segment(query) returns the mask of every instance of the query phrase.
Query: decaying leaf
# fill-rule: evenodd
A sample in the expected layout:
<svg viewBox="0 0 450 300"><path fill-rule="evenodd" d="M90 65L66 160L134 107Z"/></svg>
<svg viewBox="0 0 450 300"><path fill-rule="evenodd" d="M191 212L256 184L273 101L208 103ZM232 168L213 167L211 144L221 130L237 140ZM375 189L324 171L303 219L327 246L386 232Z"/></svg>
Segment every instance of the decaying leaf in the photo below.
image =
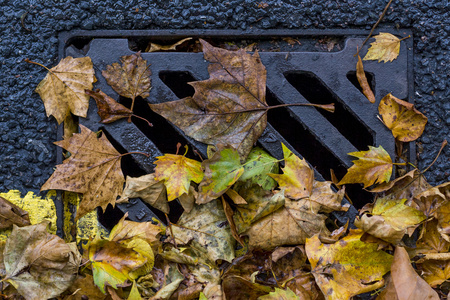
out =
<svg viewBox="0 0 450 300"><path fill-rule="evenodd" d="M0 229L4 229L7 228L12 227L13 224L21 227L26 226L31 224L29 218L28 213L4 198L0 196Z"/></svg>
<svg viewBox="0 0 450 300"><path fill-rule="evenodd" d="M70 152L71 156L60 164L52 175L40 189L43 190L56 189L70 191L83 194L83 198L76 216L75 220L77 220L100 205L104 211L109 203L114 206L117 196L122 193L124 180L120 164L121 156L104 135L97 139L97 134L80 124L81 132L78 134L74 134L71 138L56 142L54 143Z"/></svg>
<svg viewBox="0 0 450 300"><path fill-rule="evenodd" d="M378 60L378 62L384 61L385 62L392 61L398 57L400 49L400 39L393 35L389 33L380 32L380 34L374 37L376 42L371 43L371 47L368 51L363 60Z"/></svg>
<svg viewBox="0 0 450 300"><path fill-rule="evenodd" d="M388 93L381 101L378 108L379 112L382 117L384 124L389 128L396 139L403 142L407 142L414 141L422 135L427 122L427 118L415 108L413 104L399 99Z"/></svg>
<svg viewBox="0 0 450 300"><path fill-rule="evenodd" d="M251 184L255 183L261 186L266 190L270 190L276 187L276 182L269 175L269 173L278 173L279 169L278 164L278 160L269 155L266 151L258 147L254 147L250 152L244 165L244 172L238 181L243 182L247 181Z"/></svg>
<svg viewBox="0 0 450 300"><path fill-rule="evenodd" d="M301 300L293 291L288 288L286 290L278 288L275 288L275 291L268 294L268 295L261 296L257 299L259 300Z"/></svg>
<svg viewBox="0 0 450 300"><path fill-rule="evenodd" d="M252 56L243 50L231 51L214 47L201 39L205 59L211 63L208 68L211 79L189 83L195 88L195 96L159 104L150 104L151 109L158 113L183 130L185 134L201 142L214 145L219 148L229 146L239 151L240 157L245 158L252 149L254 144L265 129L267 122L266 112L268 107L265 99L266 77L266 69L262 64L256 51Z"/></svg>
<svg viewBox="0 0 450 300"><path fill-rule="evenodd" d="M146 49L145 52L150 52L165 51L176 50L177 46L181 45L182 44L187 41L193 39L190 37L186 38L185 38L173 44L169 45L161 45L154 43L149 43L149 44Z"/></svg>
<svg viewBox="0 0 450 300"><path fill-rule="evenodd" d="M151 86L151 72L147 63L147 61L142 58L140 52L130 55L121 57L122 66L116 63L107 66L106 70L102 70L102 74L107 82L119 95L132 99L132 102L130 110L133 111L135 99L139 96L143 98L148 97Z"/></svg>
<svg viewBox="0 0 450 300"><path fill-rule="evenodd" d="M238 152L230 148L226 148L215 153L212 158L203 161L202 165L205 170L204 177L199 186L199 194L196 203L200 204L207 203L217 198L226 192L239 178L244 173L244 168L241 164Z"/></svg>
<svg viewBox="0 0 450 300"><path fill-rule="evenodd" d="M392 285L387 287L387 289L394 290L399 300L428 299L433 299L437 300L440 299L437 293L430 286L427 282L418 275L412 266L407 251L402 247L396 247L394 254L394 257L391 268Z"/></svg>
<svg viewBox="0 0 450 300"><path fill-rule="evenodd" d="M322 244L317 236L307 239L305 247L308 258L311 264L313 274L318 284L326 299L348 299L352 296L379 288L384 285L383 275L389 271L393 258L392 256L382 251L377 251L377 245L372 243L365 243L359 240L364 232L360 230L350 230L350 234L333 244Z"/></svg>
<svg viewBox="0 0 450 300"><path fill-rule="evenodd" d="M189 193L190 182L200 183L204 176L201 163L197 161L187 158L182 155L166 154L163 156L159 156L154 163L156 164L155 171L155 181L163 181L167 189L167 195L168 201L172 201L182 195Z"/></svg>
<svg viewBox="0 0 450 300"><path fill-rule="evenodd" d="M127 299L128 300L141 300L142 298L136 285L136 283L134 280L132 287L132 288Z"/></svg>
<svg viewBox="0 0 450 300"><path fill-rule="evenodd" d="M105 123L105 124L113 122L123 118L127 118L131 116L133 112L104 93L98 89L94 91L89 90L85 90L86 94L92 97L96 102L98 108L97 112L101 119L101 123Z"/></svg>
<svg viewBox="0 0 450 300"><path fill-rule="evenodd" d="M219 200L215 200L202 205L195 205L191 212L184 212L176 225L172 225L172 231L167 231L173 235L177 243L187 244L192 240L196 241L207 249L207 254L211 261L221 259L230 262L234 259L234 247L235 241L232 236L223 208Z"/></svg>
<svg viewBox="0 0 450 300"><path fill-rule="evenodd" d="M356 76L359 83L362 89L362 92L371 103L375 103L376 100L373 92L371 89L364 71L362 61L359 55L358 56L358 61L356 67Z"/></svg>
<svg viewBox="0 0 450 300"><path fill-rule="evenodd" d="M64 121L67 116L71 113L81 117L86 117L89 103L89 96L85 94L85 89L91 90L96 79L94 75L95 72L90 57L75 58L68 56L60 61L58 65L50 69L46 68L49 72L43 80L39 84L36 89L44 103L47 116L53 115L59 124Z"/></svg>
<svg viewBox="0 0 450 300"><path fill-rule="evenodd" d="M81 261L81 256L78 251L75 243L67 244L60 238L47 232L48 222L43 222L36 225L32 225L20 228L14 225L12 233L6 243L4 253L4 261L6 273L6 279L28 300L40 300L55 297L63 292L72 285L76 278L79 265Z"/></svg>
<svg viewBox="0 0 450 300"><path fill-rule="evenodd" d="M173 263L168 264L164 265L162 282L161 283L161 287L158 291L154 296L150 298L152 300L169 299L170 297L175 291L183 280L184 276L180 272L177 267L177 264Z"/></svg>
<svg viewBox="0 0 450 300"><path fill-rule="evenodd" d="M296 200L302 198L309 197L312 191L314 179L314 172L309 166L305 159L301 159L294 154L283 144L282 145L284 157L285 167L281 169L283 170L283 174L268 174L277 181L281 188L285 188L285 195L290 198Z"/></svg>
<svg viewBox="0 0 450 300"><path fill-rule="evenodd" d="M354 165L348 169L346 174L339 183L339 185L354 183L363 183L365 188L374 184L377 183L389 182L392 172L393 163L389 155L382 146L377 147L369 146L369 150L367 151L352 152L347 154L359 158L353 161Z"/></svg>
<svg viewBox="0 0 450 300"><path fill-rule="evenodd" d="M82 300L86 299L86 297L90 300L104 300L106 297L98 288L94 283L92 275L86 273L85 277L79 276L77 278L74 282L69 288L68 290L71 294L68 299L63 300Z"/></svg>
<svg viewBox="0 0 450 300"><path fill-rule="evenodd" d="M133 177L127 176L125 186L120 199L118 199L116 203L128 202L130 198L135 198L139 197L145 202L157 209L158 209L165 213L169 214L169 206L167 201L166 190L164 183L160 181L155 180L155 174L153 173L137 177Z"/></svg>

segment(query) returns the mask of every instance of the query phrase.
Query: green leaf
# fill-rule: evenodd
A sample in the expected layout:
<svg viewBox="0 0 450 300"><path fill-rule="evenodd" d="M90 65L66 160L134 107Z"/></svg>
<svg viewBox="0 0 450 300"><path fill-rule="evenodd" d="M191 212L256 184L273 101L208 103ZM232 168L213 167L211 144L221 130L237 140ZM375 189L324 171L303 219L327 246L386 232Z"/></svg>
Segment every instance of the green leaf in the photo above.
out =
<svg viewBox="0 0 450 300"><path fill-rule="evenodd" d="M278 173L279 171L278 160L271 156L261 148L257 147L252 149L244 165L244 172L240 178L238 179L238 183L243 182L248 180L252 183L255 183L261 186L266 190L271 190L275 188L277 184L275 180L268 175L270 173Z"/></svg>
<svg viewBox="0 0 450 300"><path fill-rule="evenodd" d="M261 296L257 299L260 300L300 300L300 299L293 291L288 288L285 290L277 288L275 288L275 291L268 294L268 295Z"/></svg>

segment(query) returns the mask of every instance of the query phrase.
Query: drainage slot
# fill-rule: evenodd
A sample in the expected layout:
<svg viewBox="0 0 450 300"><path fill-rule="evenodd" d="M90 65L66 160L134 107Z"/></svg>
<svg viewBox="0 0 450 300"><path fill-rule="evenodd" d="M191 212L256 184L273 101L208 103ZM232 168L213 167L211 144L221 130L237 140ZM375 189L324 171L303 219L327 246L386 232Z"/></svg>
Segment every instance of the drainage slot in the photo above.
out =
<svg viewBox="0 0 450 300"><path fill-rule="evenodd" d="M331 113L320 109L317 110L351 143L359 150L366 150L368 145L374 145L373 137L370 131L348 110L345 107L338 97L332 93L329 89L314 73L310 72L301 71L299 72L290 72L285 74L286 78L291 85L311 103L318 104L322 104L335 103L335 112Z"/></svg>
<svg viewBox="0 0 450 300"><path fill-rule="evenodd" d="M188 72L182 71L160 71L159 74L160 79L174 92L177 97L182 98L193 96L195 92L194 88L187 82L192 82L197 80Z"/></svg>
<svg viewBox="0 0 450 300"><path fill-rule="evenodd" d="M363 94L362 88L361 87L356 76L356 72L354 71L349 71L346 76L349 81ZM375 94L375 80L373 74L368 72L365 72L366 77L370 87L374 94Z"/></svg>
<svg viewBox="0 0 450 300"><path fill-rule="evenodd" d="M331 180L330 169L333 169L338 179L341 179L346 173L346 169L335 155L326 148L307 130L292 117L287 109L283 108L279 108L268 111L268 121L294 148L321 174L325 180ZM357 185L351 185L345 190L356 207L360 208L374 198L371 194L363 190ZM282 104L274 94L268 89L266 89L266 101L270 106Z"/></svg>

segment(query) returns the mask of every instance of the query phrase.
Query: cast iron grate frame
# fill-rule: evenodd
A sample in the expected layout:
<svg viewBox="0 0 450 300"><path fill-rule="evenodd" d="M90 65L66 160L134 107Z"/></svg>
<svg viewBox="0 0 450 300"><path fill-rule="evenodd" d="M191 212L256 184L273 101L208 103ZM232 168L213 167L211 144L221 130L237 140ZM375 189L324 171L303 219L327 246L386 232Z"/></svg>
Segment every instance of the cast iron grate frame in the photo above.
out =
<svg viewBox="0 0 450 300"><path fill-rule="evenodd" d="M267 82L268 100L281 103L310 102L299 91L288 79L289 75L298 72L309 72L323 82L323 87L328 87L331 97L365 127L372 137L374 146L383 145L393 158L395 154L395 142L389 130L376 119L373 108L378 106L369 103L351 81L357 60L351 57L370 31L357 29L307 29L265 30L254 29L245 31L237 30L109 30L64 32L59 35L59 57L89 55L93 60L98 80L95 86L118 100L118 95L107 85L100 73L107 65L119 61L120 56L134 53L129 47L139 48L146 41L167 42L176 41L186 37L201 38L214 41L260 41L280 40L284 37L293 37L303 41L314 41L306 46L306 50L283 52L260 52L262 60L267 69L268 78ZM351 165L351 158L345 154L352 151L365 150L346 138L342 139L342 132L328 122L326 116L314 109L306 117L304 108L293 107L285 109L278 116L285 117L287 126L297 125L321 146L321 150L307 155L320 155L323 151L331 153L330 160L338 163L338 173ZM137 99L141 105L146 102L157 103L156 99L177 100L176 91L170 88L167 80L163 80L161 74L165 72L186 73L195 80L209 79L202 53L180 52L142 53L151 65L153 87L149 99ZM403 41L399 58L392 63L385 64L373 62L365 62L365 70L368 74L378 101L382 95L392 92L399 98L412 102L414 98L412 37ZM141 151L150 152L153 158L163 154L136 121L130 125L124 120L109 124L98 123L95 101L91 100L87 119L80 118L80 123L94 130L103 129L116 144L128 151ZM282 158L281 141L302 158L305 146L294 138L280 134L271 123L278 129L282 128L269 113L269 125L257 143L275 157ZM117 206L123 213L128 211L130 220L147 221L162 215L154 212L139 199L132 199L129 204L122 204ZM311 45L322 39L333 38L342 50L328 52L318 49L311 49ZM141 173L151 173L153 160L133 155L132 161ZM184 136L180 130L172 129L170 133L181 137L200 152L204 154L207 149L204 145ZM353 207L346 213L335 213L334 217L341 223L345 223L346 219L353 219L357 210ZM404 29L380 28L375 31L374 35L381 31L404 36L412 35L410 30ZM415 150L414 143L408 143L406 147L410 162L415 160ZM316 170L316 178L322 179L325 172L324 166L313 164ZM58 216L63 216L63 210L61 202L56 201ZM62 217L58 219L58 233L62 234ZM62 163L62 151L58 148L57 162ZM99 214L103 225L110 227L106 218ZM368 42L361 51L363 55L369 46ZM60 126L58 139L62 138L62 126ZM173 58L173 62L163 59L162 56ZM349 104L348 95L356 101ZM295 95L294 99L289 99L289 95ZM301 68L291 68L300 64Z"/></svg>

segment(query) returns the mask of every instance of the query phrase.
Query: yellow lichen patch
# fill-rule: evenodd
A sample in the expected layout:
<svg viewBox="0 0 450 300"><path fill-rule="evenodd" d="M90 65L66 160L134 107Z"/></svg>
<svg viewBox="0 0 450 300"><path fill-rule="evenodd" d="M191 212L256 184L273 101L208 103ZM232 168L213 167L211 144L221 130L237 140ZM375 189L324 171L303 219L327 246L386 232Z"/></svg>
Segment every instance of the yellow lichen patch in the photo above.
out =
<svg viewBox="0 0 450 300"><path fill-rule="evenodd" d="M37 224L43 221L43 220L47 220L51 222L51 224L48 231L53 234L57 233L56 232L56 209L52 197L56 197L56 192L52 191L48 192L45 198L36 195L32 192L28 192L22 199L20 191L16 190L11 190L6 193L0 193L0 196L8 200L22 209L28 212L31 224ZM8 237L11 230L4 230L0 232L0 240L4 240Z"/></svg>

